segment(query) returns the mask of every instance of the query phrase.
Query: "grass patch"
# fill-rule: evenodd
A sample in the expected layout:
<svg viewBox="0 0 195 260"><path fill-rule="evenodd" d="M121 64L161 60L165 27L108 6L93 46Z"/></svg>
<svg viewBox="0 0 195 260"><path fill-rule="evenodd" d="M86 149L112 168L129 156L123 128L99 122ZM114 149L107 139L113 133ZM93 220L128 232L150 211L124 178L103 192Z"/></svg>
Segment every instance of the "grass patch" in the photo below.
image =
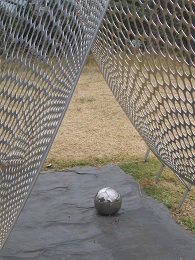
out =
<svg viewBox="0 0 195 260"><path fill-rule="evenodd" d="M47 159L44 164L42 170L46 171L49 170L62 170L66 168L76 167L83 166L100 166L108 164L112 164L119 165L122 163L126 164L129 160L129 158L125 157L115 156L117 157L111 157L107 156L109 157L98 158L100 157L90 157L80 160L61 160L53 158L51 159ZM132 160L136 160L136 158L132 158Z"/></svg>
<svg viewBox="0 0 195 260"><path fill-rule="evenodd" d="M167 206L172 216L175 220L186 228L194 232L195 232L195 187L192 188L185 200L180 210L176 209L184 192L185 188L171 170L167 167L165 167L159 181L156 185L154 181L157 172L160 166L160 162L154 157L153 157L144 162L138 161L121 164L120 166L127 174L131 174L140 185L144 189L147 194L155 199L160 202L161 202Z"/></svg>

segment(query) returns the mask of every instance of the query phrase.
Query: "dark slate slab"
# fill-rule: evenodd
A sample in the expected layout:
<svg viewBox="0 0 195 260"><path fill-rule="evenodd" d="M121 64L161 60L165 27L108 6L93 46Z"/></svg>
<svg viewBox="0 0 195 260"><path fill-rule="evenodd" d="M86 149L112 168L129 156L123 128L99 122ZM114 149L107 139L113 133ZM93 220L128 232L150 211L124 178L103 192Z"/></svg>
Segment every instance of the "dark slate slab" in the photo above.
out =
<svg viewBox="0 0 195 260"><path fill-rule="evenodd" d="M86 167L70 169L59 172L45 172L41 173L16 225L0 254L0 260L34 259L39 260L59 260L63 259L80 260L132 260L136 259L145 260L175 260L173 259L191 260L195 260L195 235L187 231L170 218L168 210L161 204L150 198L145 195L141 197L138 185L131 176L127 175L117 166L112 165L98 168L94 167ZM115 188L121 193L123 200L122 208L116 216L109 217L105 217L97 215L94 206L94 197L97 191L102 188L109 186Z"/></svg>

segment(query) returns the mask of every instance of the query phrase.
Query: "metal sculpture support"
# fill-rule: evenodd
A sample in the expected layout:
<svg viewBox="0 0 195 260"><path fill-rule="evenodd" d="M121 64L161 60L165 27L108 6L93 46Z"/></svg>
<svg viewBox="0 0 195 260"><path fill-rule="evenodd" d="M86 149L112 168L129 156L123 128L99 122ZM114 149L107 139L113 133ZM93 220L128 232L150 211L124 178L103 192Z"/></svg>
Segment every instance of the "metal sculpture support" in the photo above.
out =
<svg viewBox="0 0 195 260"><path fill-rule="evenodd" d="M172 1L150 0L125 0L121 1L87 0L52 0L46 1L0 0L0 151L0 247L2 247L31 191L59 127L71 98L86 58L91 47L98 64L114 95L128 117L149 147L164 165L168 166L182 179L188 181L191 185L195 185L195 121L194 117L195 109L194 99L195 95L194 58L195 53L194 2L185 0ZM98 31L93 47L92 43ZM106 10L106 15L103 19Z"/></svg>

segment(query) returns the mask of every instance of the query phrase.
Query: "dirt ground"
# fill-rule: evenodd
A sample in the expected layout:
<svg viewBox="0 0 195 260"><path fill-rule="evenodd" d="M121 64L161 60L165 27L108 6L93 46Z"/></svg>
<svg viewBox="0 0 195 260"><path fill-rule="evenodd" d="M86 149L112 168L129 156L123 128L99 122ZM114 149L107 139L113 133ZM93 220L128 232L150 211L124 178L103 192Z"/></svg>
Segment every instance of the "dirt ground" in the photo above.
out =
<svg viewBox="0 0 195 260"><path fill-rule="evenodd" d="M145 143L134 128L118 104L98 68L94 61L90 61L88 60L83 70L71 101L60 128L48 155L48 159L58 159L67 161L71 160L75 161L93 158L107 158L116 157L125 158L137 156L144 156L146 149L146 145Z"/></svg>

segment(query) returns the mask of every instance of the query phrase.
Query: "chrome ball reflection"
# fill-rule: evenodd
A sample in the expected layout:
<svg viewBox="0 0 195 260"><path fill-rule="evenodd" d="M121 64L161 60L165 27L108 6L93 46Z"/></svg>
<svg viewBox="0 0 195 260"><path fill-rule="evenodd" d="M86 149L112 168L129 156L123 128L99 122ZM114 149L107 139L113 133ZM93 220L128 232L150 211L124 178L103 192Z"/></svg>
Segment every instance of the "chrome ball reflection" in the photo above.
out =
<svg viewBox="0 0 195 260"><path fill-rule="evenodd" d="M99 190L94 199L94 204L98 214L106 216L110 216L116 214L119 210L122 204L122 198L118 191L112 188L108 187Z"/></svg>

